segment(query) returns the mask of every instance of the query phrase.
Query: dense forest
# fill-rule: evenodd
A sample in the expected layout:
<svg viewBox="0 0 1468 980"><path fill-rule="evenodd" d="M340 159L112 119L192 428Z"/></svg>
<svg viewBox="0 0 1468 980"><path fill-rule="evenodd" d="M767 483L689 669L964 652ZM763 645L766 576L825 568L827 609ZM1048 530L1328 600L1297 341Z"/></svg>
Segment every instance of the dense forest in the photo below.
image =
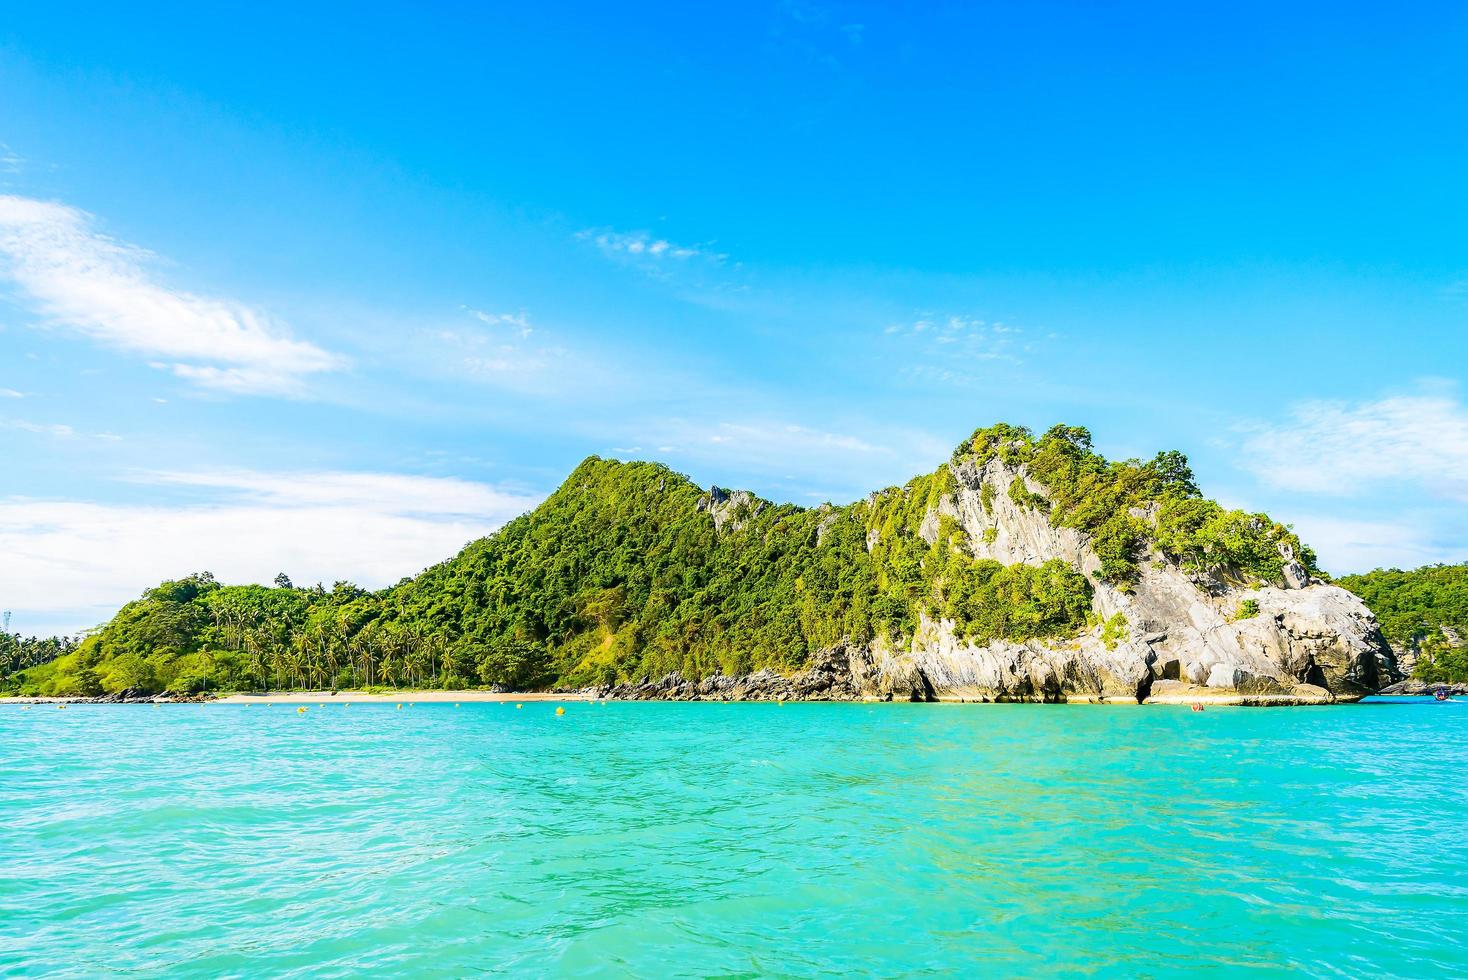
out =
<svg viewBox="0 0 1468 980"><path fill-rule="evenodd" d="M1409 571L1391 569L1340 578L1337 583L1359 595L1375 613L1387 640L1398 651L1414 651L1418 659L1413 671L1414 678L1431 682L1468 682L1468 564L1429 566Z"/></svg>
<svg viewBox="0 0 1468 980"><path fill-rule="evenodd" d="M34 637L0 631L0 692L4 691L12 677L29 668L48 663L75 650L81 641L75 637Z"/></svg>
<svg viewBox="0 0 1468 980"><path fill-rule="evenodd" d="M957 521L942 516L936 534L919 533L924 520L955 487L955 467L1000 459L1027 472L1043 494L1014 479L1007 496L1089 536L1102 560L1101 578L1127 589L1147 549L1154 546L1197 573L1250 582L1278 582L1287 555L1315 573L1313 554L1286 528L1263 515L1227 510L1201 496L1183 455L1163 452L1150 461L1108 461L1093 451L1086 429L1058 425L1041 436L1003 424L975 432L941 469L844 507L777 505L743 493L707 492L660 464L587 458L542 505L419 576L372 593L345 582L299 589L282 574L273 586L221 584L205 572L153 587L74 648L4 679L8 693L83 695L129 690L191 692L277 688L467 687L484 685L520 689L597 684L682 673L686 677L801 668L811 652L841 641L905 640L923 614L951 618L960 634L976 641L1069 637L1090 626L1092 581L1064 562L1008 566L978 558Z"/></svg>

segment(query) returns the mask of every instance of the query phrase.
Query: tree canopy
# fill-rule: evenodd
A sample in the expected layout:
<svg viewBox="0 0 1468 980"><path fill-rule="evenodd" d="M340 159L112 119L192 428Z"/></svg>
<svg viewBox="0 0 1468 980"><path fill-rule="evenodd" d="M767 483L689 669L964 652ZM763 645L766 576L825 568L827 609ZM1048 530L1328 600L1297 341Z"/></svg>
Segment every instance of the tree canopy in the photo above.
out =
<svg viewBox="0 0 1468 980"><path fill-rule="evenodd" d="M1338 579L1338 584L1356 593L1376 615L1386 640L1399 650L1409 650L1418 654L1413 677L1431 682L1468 682L1468 563L1455 565L1431 565L1414 570L1384 569Z"/></svg>

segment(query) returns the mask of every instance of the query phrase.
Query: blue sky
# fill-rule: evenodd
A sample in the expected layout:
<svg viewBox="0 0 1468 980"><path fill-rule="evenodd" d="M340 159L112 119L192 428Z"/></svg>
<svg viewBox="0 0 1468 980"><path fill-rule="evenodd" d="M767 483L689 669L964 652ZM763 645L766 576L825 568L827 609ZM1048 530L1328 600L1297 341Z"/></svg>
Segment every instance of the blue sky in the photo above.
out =
<svg viewBox="0 0 1468 980"><path fill-rule="evenodd" d="M1468 558L1468 241L1468 12L1458 5L1234 5L1205 12L1158 4L866 5L390 5L315 15L279 4L121 6L22 3L0 25L0 604L24 632L89 626L157 579L209 567L223 579L396 581L533 504L587 453L663 460L701 483L741 486L796 503L842 502L933 468L974 428L997 421L1086 424L1109 456L1184 450L1212 496L1295 523L1333 572Z"/></svg>

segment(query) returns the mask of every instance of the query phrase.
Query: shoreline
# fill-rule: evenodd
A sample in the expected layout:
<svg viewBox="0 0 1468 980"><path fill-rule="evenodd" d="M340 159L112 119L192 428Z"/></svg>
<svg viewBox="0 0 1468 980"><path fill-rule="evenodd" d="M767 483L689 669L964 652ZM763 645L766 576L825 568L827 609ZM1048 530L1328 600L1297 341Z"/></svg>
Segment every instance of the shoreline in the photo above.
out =
<svg viewBox="0 0 1468 980"><path fill-rule="evenodd" d="M1315 707L1357 703L1363 698L1333 698L1323 690L1249 694L1232 691L1209 691L1205 688L1159 691L1140 701L1126 695L1072 694L1050 700L1043 698L996 696L987 691L965 690L946 691L929 701L909 701L905 698L857 697L676 697L618 697L617 692L585 688L579 691L495 691L473 690L441 691L280 691L258 692L236 691L221 695L140 694L126 691L89 697L0 697L0 706L42 704L248 704L431 704L501 704L511 700L520 703L611 701L653 701L666 704L689 703L756 704L765 701L796 704L880 704L888 701L917 704L1088 704L1094 706ZM1378 697L1431 697L1430 691L1403 691L1400 683L1377 692ZM1446 685L1454 695L1465 685Z"/></svg>
<svg viewBox="0 0 1468 980"><path fill-rule="evenodd" d="M612 701L662 703L901 703L945 705L1024 704L1114 706L1190 706L1196 704L1208 707L1310 707L1360 703L1357 699L1325 701L1288 695L1252 695L1224 694L1166 695L1140 700L1119 696L1073 695L1053 702L1040 699L941 696L931 701L888 700L877 698L848 699L756 698L621 698L586 692L496 692L480 690L435 690L380 693L315 691L273 692L262 694L238 692L215 697L153 695L82 697L38 696L17 697L0 696L0 706L65 705L224 704L228 705L285 704L310 706L337 704L541 703L546 702L584 703ZM1383 691L1374 696L1412 696Z"/></svg>
<svg viewBox="0 0 1468 980"><path fill-rule="evenodd" d="M563 701L587 702L595 699L584 693L516 692L497 692L477 690L432 690L385 693L310 691L260 694L236 693L213 699L209 703L236 704L283 703L287 704L324 703L486 703Z"/></svg>
<svg viewBox="0 0 1468 980"><path fill-rule="evenodd" d="M480 690L429 690L377 693L323 690L315 691L271 692L263 694L238 692L216 697L171 697L165 694L128 697L109 695L95 698L50 696L20 697L0 697L0 705L53 705L230 704L288 704L311 705L339 703L385 704L434 703L570 702L589 702L597 699L586 693L520 692L496 692Z"/></svg>

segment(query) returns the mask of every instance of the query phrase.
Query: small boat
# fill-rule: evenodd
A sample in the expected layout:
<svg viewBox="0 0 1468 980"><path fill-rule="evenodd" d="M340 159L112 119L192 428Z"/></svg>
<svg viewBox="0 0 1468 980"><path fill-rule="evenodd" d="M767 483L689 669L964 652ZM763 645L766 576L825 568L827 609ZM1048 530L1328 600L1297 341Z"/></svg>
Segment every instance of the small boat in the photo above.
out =
<svg viewBox="0 0 1468 980"><path fill-rule="evenodd" d="M1450 700L1449 693L1446 688L1438 688L1433 693L1435 700L1442 702Z"/></svg>

